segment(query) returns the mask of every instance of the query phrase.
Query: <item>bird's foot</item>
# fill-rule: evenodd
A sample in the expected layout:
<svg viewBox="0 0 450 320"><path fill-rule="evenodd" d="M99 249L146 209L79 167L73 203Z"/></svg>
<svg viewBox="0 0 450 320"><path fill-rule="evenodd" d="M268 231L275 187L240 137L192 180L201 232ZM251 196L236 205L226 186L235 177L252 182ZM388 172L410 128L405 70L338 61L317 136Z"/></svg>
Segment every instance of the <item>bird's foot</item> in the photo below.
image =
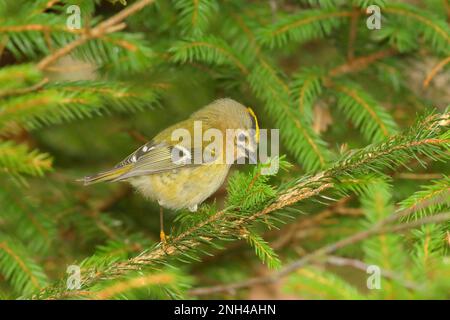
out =
<svg viewBox="0 0 450 320"><path fill-rule="evenodd" d="M161 230L160 233L160 240L162 244L167 244L167 240L168 236L166 236L164 231Z"/></svg>
<svg viewBox="0 0 450 320"><path fill-rule="evenodd" d="M161 246L165 253L167 254L167 248L169 244L168 245L169 239L170 237L163 232L165 231L160 231L160 236Z"/></svg>

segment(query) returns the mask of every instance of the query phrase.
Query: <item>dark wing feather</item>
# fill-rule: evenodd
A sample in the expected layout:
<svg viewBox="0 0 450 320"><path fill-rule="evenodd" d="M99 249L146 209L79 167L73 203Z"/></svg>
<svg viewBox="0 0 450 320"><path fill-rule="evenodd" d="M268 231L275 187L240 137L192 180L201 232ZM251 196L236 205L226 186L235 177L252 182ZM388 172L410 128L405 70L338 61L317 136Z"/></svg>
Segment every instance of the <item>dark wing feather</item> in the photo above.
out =
<svg viewBox="0 0 450 320"><path fill-rule="evenodd" d="M192 155L194 154L192 150L187 150L181 147L168 146L165 142L156 144L152 141L142 146L117 165L115 168L119 168L128 165L132 165L131 169L122 175L113 180L118 181L132 177L157 173L168 171L187 166L193 166ZM183 161L173 161L172 152L178 152Z"/></svg>

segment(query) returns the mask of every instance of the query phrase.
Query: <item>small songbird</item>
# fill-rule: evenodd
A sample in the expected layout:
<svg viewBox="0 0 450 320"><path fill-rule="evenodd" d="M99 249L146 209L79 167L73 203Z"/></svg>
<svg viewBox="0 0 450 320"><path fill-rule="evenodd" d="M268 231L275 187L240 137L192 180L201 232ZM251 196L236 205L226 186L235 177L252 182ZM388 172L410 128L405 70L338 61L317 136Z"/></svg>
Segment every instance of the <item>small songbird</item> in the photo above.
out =
<svg viewBox="0 0 450 320"><path fill-rule="evenodd" d="M259 128L256 116L252 110L229 98L224 98L213 102L192 114L188 119L177 123L163 130L150 141L139 148L110 170L86 177L82 181L87 185L104 181L127 181L146 197L159 203L160 207L161 241L165 243L165 236L163 228L163 207L176 210L186 208L193 212L197 211L197 207L217 190L223 183L229 171L231 164L237 160L251 158L253 162L259 140Z"/></svg>

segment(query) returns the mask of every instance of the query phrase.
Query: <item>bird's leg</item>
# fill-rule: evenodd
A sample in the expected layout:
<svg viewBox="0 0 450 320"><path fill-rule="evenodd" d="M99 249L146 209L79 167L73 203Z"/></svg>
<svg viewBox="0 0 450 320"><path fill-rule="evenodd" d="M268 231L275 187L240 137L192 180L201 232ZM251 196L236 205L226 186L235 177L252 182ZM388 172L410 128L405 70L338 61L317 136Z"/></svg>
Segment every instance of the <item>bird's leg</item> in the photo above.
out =
<svg viewBox="0 0 450 320"><path fill-rule="evenodd" d="M164 230L163 212L163 208L164 207L160 206L160 237L161 243L165 244L167 241L166 236Z"/></svg>

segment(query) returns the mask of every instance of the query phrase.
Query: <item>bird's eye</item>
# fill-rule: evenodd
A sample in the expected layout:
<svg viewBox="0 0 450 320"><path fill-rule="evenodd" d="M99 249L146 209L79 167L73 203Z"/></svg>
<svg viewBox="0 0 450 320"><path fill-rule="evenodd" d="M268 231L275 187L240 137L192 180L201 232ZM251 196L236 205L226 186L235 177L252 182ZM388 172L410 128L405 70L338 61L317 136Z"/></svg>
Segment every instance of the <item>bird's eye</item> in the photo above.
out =
<svg viewBox="0 0 450 320"><path fill-rule="evenodd" d="M243 142L247 141L247 137L245 133L240 133L238 136L238 140L241 142Z"/></svg>

